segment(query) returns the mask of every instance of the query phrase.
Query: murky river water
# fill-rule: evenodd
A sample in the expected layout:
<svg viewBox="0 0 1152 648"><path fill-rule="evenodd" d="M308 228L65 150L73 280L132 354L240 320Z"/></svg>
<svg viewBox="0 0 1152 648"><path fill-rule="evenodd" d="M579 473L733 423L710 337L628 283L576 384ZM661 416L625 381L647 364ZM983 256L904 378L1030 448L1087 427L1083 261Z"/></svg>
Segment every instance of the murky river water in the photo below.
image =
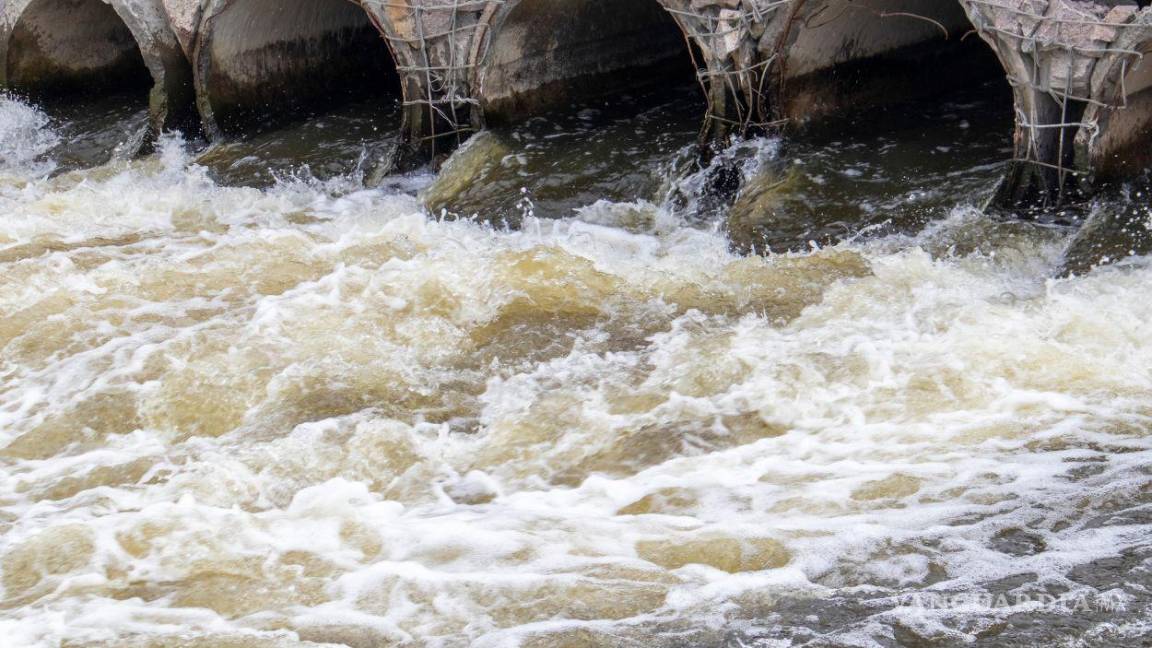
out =
<svg viewBox="0 0 1152 648"><path fill-rule="evenodd" d="M645 124L608 163L594 150L608 141L543 119L511 135L508 168L530 170L519 187L503 175L486 184L495 211L525 207L516 229L427 216L411 193L432 179L418 173L369 190L351 176L283 178L263 188L228 186L175 139L147 159L61 173L57 152L66 126L19 102L1 100L0 122L0 644L7 646L210 647L369 646L932 646L1139 645L1152 631L1152 269L1142 257L1069 279L1053 279L1072 230L985 218L975 208L995 177L1008 135L976 128L981 105L958 101L923 120L947 130L882 129L855 140L820 134L751 146L750 164L792 173L814 217L770 228L772 247L799 251L762 257L733 254L718 219L669 194L669 160L692 139L692 129ZM586 177L572 192L553 185L552 166ZM1140 195L1130 195L1125 213L1147 216Z"/></svg>
<svg viewBox="0 0 1152 648"><path fill-rule="evenodd" d="M399 106L395 99L382 102L378 99L356 102L336 112L319 114L289 124L258 129L251 134L214 145L199 153L194 162L208 169L211 178L221 184L232 186L267 187L279 181L297 178L329 179L344 176L362 178L373 171L377 161L387 156L398 140L396 132L399 126Z"/></svg>

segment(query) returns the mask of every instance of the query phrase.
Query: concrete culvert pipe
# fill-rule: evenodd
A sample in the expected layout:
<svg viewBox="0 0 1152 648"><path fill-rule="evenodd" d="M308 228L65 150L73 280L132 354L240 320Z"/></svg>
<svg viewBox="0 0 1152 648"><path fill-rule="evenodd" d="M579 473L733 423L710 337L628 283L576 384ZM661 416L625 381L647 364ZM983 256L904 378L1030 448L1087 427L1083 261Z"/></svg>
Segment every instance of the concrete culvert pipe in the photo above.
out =
<svg viewBox="0 0 1152 648"><path fill-rule="evenodd" d="M833 115L847 109L887 104L997 77L1003 78L1003 70L992 51L977 37L966 38L973 29L960 2L936 0L873 0L866 3L849 0L794 0L777 19L785 21L769 55L776 56L769 91L769 100L776 118L798 121Z"/></svg>
<svg viewBox="0 0 1152 648"><path fill-rule="evenodd" d="M169 27L166 15L158 0L11 0L2 6L0 22L0 84L18 93L37 99L95 96L138 90L147 98L153 130L190 127L194 124L193 90L189 63Z"/></svg>
<svg viewBox="0 0 1152 648"><path fill-rule="evenodd" d="M400 93L394 60L383 37L361 6L347 0L209 0L200 26L194 56L198 104L208 135L214 139L320 112L353 101L379 95L394 100Z"/></svg>
<svg viewBox="0 0 1152 648"><path fill-rule="evenodd" d="M516 121L545 111L625 90L694 78L695 68L688 40L672 15L656 0L520 0L503 3L487 19L487 47L477 54L473 84L485 124L491 125Z"/></svg>

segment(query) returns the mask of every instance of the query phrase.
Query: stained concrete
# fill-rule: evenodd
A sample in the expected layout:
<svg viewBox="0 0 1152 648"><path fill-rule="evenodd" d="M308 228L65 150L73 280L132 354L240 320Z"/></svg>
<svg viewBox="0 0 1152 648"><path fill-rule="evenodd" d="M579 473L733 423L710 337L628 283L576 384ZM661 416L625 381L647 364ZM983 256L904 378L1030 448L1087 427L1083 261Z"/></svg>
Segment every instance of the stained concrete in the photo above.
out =
<svg viewBox="0 0 1152 648"><path fill-rule="evenodd" d="M695 70L686 45L686 38L673 18L654 0L619 0L610 4L596 0L523 0L504 9L490 23L493 35L485 58L478 64L474 90L488 125L511 122L563 106L648 85L694 77Z"/></svg>
<svg viewBox="0 0 1152 648"><path fill-rule="evenodd" d="M875 0L865 3L848 0L796 0L776 16L769 38L761 40L761 56L773 63L765 98L775 118L793 123L813 121L853 110L896 103L976 83L999 73L999 66L984 44L963 37L973 28L959 3L934 0Z"/></svg>
<svg viewBox="0 0 1152 648"><path fill-rule="evenodd" d="M752 119L751 95L758 76L741 71L754 65L755 38L743 38L747 12L735 0L463 0L454 6L435 0L361 0L388 37L400 68L407 103L406 122L410 138L426 151L444 152L487 124L513 120L562 103L619 88L621 84L660 82L656 72L691 75L693 63L666 66L674 56L682 61L690 49L696 53L695 65L708 100L707 120L702 113L703 137L717 140L742 131Z"/></svg>
<svg viewBox="0 0 1152 648"><path fill-rule="evenodd" d="M1135 2L1123 0L1002 0L994 4L983 0L960 0L982 38L992 46L1014 86L1017 118L1014 160L993 198L991 207L1009 210L1054 206L1089 192L1102 183L1141 173L1151 161L1147 152L1152 134L1152 103L1148 96L1148 74L1138 55L1152 47L1152 9L1140 9Z"/></svg>
<svg viewBox="0 0 1152 648"><path fill-rule="evenodd" d="M1105 184L1132 177L1152 167L1152 61L1131 59L1122 55L1110 57L1095 66L1092 81L1093 92L1117 97L1111 102L1086 106L1083 120L1088 124L1075 135L1076 167L1085 170L1095 184ZM1145 57L1152 53L1152 9L1146 9L1127 20L1125 28L1116 30L1117 34L1110 46L1115 49L1140 52Z"/></svg>
<svg viewBox="0 0 1152 648"><path fill-rule="evenodd" d="M216 140L227 133L288 119L336 104L384 93L396 85L394 62L381 33L361 7L346 0L211 0L204 10L193 55L199 108L207 134Z"/></svg>
<svg viewBox="0 0 1152 648"><path fill-rule="evenodd" d="M563 102L655 80L674 58L690 50L708 102L701 136L712 141L837 114L841 110L897 100L908 92L934 91L936 82L964 82L980 53L978 35L1016 83L1016 159L997 195L999 205L1053 204L1071 192L1128 177L1152 164L1152 73L1137 55L1152 50L1152 10L1129 0L528 0L313 0L8 0L0 4L0 82L30 91L104 91L125 80L142 79L141 62L151 78L152 119L156 129L189 123L189 56L195 64L199 105L209 132L218 136L234 121L237 125L327 101L350 87L369 88L396 67L404 106L405 138L414 157L441 155L490 122L519 119Z"/></svg>
<svg viewBox="0 0 1152 648"><path fill-rule="evenodd" d="M10 0L2 5L0 16L0 85L34 96L107 94L134 87L146 88L149 100L150 124L154 134L164 129L195 128L190 66L169 26L167 16L158 0Z"/></svg>
<svg viewBox="0 0 1152 648"><path fill-rule="evenodd" d="M187 57L191 60L204 6L207 0L161 0L164 12L167 17L170 28Z"/></svg>

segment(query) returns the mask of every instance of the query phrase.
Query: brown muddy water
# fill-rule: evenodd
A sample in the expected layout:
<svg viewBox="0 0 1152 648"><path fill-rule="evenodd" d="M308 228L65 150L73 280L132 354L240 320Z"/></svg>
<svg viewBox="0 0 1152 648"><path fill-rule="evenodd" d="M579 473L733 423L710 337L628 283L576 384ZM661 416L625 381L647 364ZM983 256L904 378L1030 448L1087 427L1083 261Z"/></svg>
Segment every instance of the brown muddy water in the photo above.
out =
<svg viewBox="0 0 1152 648"><path fill-rule="evenodd" d="M220 184L230 186L269 187L277 182L295 179L329 179L345 176L361 178L374 171L374 165L388 156L399 140L397 133L400 123L400 105L397 99L374 97L368 100L355 101L338 109L300 118L288 124L267 124L244 135L211 146L196 155L195 163L206 168L211 178Z"/></svg>
<svg viewBox="0 0 1152 648"><path fill-rule="evenodd" d="M1057 280L1072 226L989 219L976 209L994 181L1008 144L1008 106L978 98L869 118L871 127L753 142L723 153L743 175L790 177L790 206L760 232L774 254L742 257L730 247L723 211L701 191L710 176L680 172L696 127L671 104L658 104L633 122L588 112L543 119L500 133L508 149L467 192L477 219L429 216L414 195L434 179L425 171L366 188L357 170L370 125L349 116L330 158L295 164L275 137L205 153L170 137L148 158L78 170L64 161L75 129L110 130L55 118L17 100L0 99L0 646L118 647L477 646L491 647L1080 646L1144 646L1152 629L1152 267L1140 256ZM1148 227L1147 193L1131 188L1090 208L1130 233Z"/></svg>

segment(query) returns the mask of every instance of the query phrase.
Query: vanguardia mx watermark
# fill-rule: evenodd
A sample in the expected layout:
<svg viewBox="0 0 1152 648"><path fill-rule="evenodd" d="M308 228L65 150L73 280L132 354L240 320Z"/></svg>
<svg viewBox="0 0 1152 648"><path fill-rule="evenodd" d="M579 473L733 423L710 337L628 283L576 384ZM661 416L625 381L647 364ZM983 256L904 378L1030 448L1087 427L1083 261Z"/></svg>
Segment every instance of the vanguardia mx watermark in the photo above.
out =
<svg viewBox="0 0 1152 648"><path fill-rule="evenodd" d="M1067 613L1079 613L1122 612L1128 608L1130 596L1120 591L1099 593L1071 592L1058 595L1046 593L999 593L975 592L953 593L915 592L901 597L901 606L926 610L946 610L965 611L1007 609L1033 610L1044 609Z"/></svg>

